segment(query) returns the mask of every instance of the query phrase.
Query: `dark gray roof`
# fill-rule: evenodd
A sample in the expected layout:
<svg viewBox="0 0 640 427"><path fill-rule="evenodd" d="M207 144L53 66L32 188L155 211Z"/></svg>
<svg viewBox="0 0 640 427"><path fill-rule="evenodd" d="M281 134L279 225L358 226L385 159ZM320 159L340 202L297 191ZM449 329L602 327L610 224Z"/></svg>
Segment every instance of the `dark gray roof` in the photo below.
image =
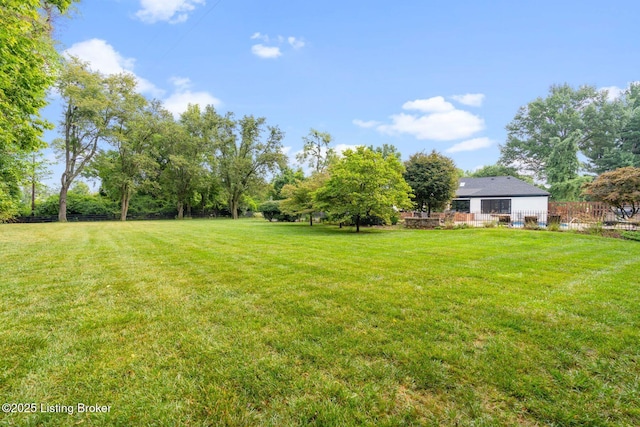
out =
<svg viewBox="0 0 640 427"><path fill-rule="evenodd" d="M456 198L485 197L526 197L549 196L549 193L541 189L516 178L507 176L499 177L471 178L461 178L459 181L459 186L456 192Z"/></svg>

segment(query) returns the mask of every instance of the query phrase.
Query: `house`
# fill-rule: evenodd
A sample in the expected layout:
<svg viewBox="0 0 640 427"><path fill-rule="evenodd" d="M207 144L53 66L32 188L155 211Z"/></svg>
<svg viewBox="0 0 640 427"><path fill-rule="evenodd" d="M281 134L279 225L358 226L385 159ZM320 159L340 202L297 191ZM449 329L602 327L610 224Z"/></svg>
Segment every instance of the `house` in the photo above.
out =
<svg viewBox="0 0 640 427"><path fill-rule="evenodd" d="M459 220L472 220L476 221L499 220L506 222L525 222L525 216L537 216L537 222L546 223L547 219L549 193L541 189L509 175L499 177L469 178L461 178L455 197L451 204L451 210L457 212ZM463 214L467 214L465 219Z"/></svg>

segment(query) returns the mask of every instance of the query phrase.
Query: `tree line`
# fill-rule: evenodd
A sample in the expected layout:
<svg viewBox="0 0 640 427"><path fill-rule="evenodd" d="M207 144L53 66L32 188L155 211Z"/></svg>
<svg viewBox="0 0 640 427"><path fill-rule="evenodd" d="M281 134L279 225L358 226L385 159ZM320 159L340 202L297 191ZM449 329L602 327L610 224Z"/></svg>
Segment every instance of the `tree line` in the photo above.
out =
<svg viewBox="0 0 640 427"><path fill-rule="evenodd" d="M283 132L260 117L218 113L213 106L190 105L177 119L156 100L150 100L137 93L135 78L127 73L103 76L75 58L61 58L54 49L51 25L53 14L66 12L73 0L6 0L0 10L0 42L9 48L0 51L0 222L18 214L21 196L31 193L30 211L37 210L35 194L47 172L46 163L37 153L45 146L41 134L53 126L39 116L47 90L54 86L64 106L58 137L51 145L63 163L59 194L40 204L50 212L55 200L59 221L65 221L69 204L82 198L85 207L89 196L81 187L73 191L80 178L98 178L101 184L99 193L107 210L116 205L124 221L130 209L173 210L180 219L194 211L227 213L235 219L243 209L260 209L266 217L294 218L306 214L313 225L313 213L323 212L340 221L352 221L358 230L361 223L369 221L392 222L397 209L443 209L454 194L460 172L450 159L438 153L415 153L403 164L397 148L387 144L380 147L360 147L338 155L330 148L331 135L313 129L303 139L304 147L297 160L308 165L309 176L290 167L282 148ZM507 127L507 138L497 163L468 174L475 176L513 175L547 188L555 200L579 200L591 198L635 209L639 199L637 178L640 165L640 84L633 83L617 99L609 99L606 93L588 85L575 89L568 85L552 86L546 98L539 98L520 108Z"/></svg>

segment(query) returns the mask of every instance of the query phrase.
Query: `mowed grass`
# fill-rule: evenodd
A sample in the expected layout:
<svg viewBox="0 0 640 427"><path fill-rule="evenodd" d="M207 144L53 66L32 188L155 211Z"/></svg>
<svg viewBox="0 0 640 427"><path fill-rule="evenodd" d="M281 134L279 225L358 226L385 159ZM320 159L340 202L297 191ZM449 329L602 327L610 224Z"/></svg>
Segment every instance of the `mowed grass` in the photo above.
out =
<svg viewBox="0 0 640 427"><path fill-rule="evenodd" d="M174 426L245 425L286 426L411 425L640 426L640 243L567 233L500 229L476 229L431 231L366 229L359 234L332 226L274 223L258 220L203 220L197 221L0 225L0 403L37 403L37 413L0 413L0 425L31 426L85 425L96 426ZM40 411L40 405L78 405L110 405L109 413L53 413Z"/></svg>

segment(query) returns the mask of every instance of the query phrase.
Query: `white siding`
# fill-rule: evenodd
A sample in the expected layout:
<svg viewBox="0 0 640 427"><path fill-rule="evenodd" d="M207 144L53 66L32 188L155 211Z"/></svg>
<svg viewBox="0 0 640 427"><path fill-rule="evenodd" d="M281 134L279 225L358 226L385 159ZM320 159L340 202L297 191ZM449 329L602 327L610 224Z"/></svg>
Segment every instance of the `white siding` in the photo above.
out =
<svg viewBox="0 0 640 427"><path fill-rule="evenodd" d="M470 202L470 212L475 214L476 220L492 220L491 214L482 214L481 204L481 200L511 199L511 221L524 221L524 216L529 215L534 215L538 216L538 221L545 224L547 220L548 202L548 196L543 197L539 196L537 197L485 197L469 198Z"/></svg>
<svg viewBox="0 0 640 427"><path fill-rule="evenodd" d="M512 200L512 212L526 211L535 212L544 212L546 215L548 208L548 197L513 197Z"/></svg>

